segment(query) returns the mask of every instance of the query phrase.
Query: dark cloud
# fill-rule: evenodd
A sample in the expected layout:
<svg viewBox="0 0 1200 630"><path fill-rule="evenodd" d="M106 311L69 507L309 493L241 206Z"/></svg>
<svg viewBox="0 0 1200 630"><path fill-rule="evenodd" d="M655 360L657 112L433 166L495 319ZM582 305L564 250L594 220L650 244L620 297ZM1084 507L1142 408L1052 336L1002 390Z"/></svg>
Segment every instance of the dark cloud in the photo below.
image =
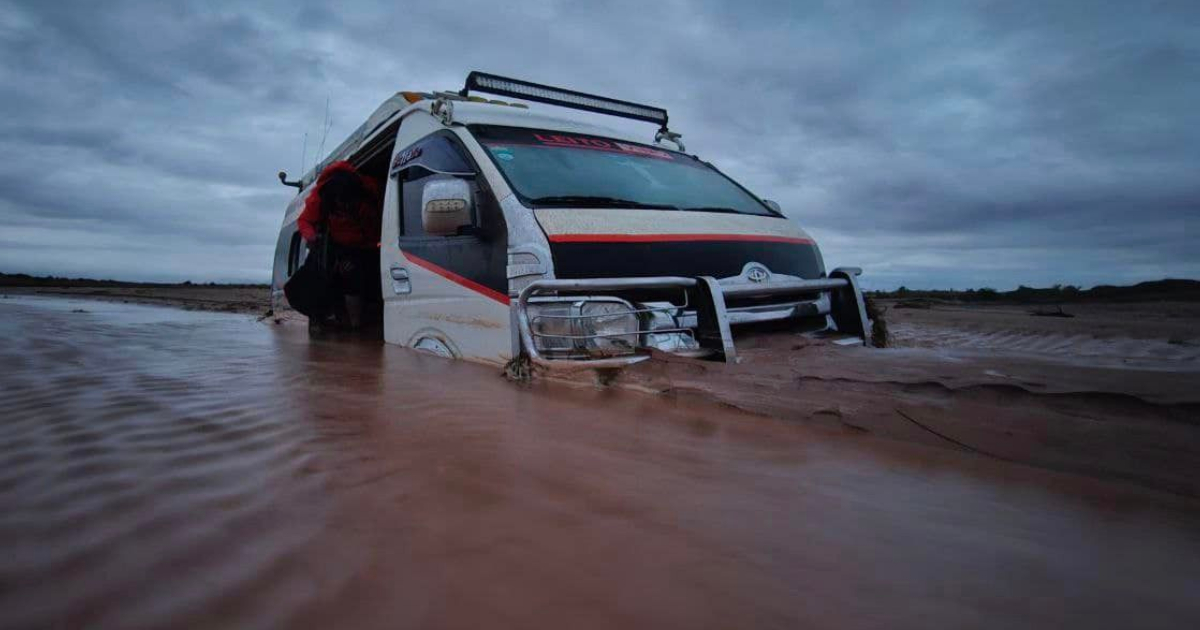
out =
<svg viewBox="0 0 1200 630"><path fill-rule="evenodd" d="M577 3L537 2L377 3L282 2L205 4L0 2L0 150L6 158L0 169L0 270L158 279L265 280L282 211L294 191L277 185L273 173L314 162L327 98L333 123L324 147L327 152L394 90L456 88L473 68L666 105L689 147L758 193L778 200L816 235L830 264L861 264L871 286L951 286L1121 282L1168 276L1200 276L1200 254L1188 239L1200 214L1200 39L1200 7L1191 2L1109 5L1070 2L820 3L635 2Z"/></svg>

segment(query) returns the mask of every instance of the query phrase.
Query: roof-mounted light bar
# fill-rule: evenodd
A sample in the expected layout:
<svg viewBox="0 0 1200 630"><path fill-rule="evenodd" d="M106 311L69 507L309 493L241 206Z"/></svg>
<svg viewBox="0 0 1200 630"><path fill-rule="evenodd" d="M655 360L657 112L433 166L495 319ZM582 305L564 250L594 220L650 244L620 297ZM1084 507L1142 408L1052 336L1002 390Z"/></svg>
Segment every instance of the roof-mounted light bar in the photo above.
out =
<svg viewBox="0 0 1200 630"><path fill-rule="evenodd" d="M616 116L659 124L664 131L667 127L668 115L666 109L611 98L484 73L477 71L472 71L467 78L465 85L460 94L465 97L473 90L545 103L575 109Z"/></svg>

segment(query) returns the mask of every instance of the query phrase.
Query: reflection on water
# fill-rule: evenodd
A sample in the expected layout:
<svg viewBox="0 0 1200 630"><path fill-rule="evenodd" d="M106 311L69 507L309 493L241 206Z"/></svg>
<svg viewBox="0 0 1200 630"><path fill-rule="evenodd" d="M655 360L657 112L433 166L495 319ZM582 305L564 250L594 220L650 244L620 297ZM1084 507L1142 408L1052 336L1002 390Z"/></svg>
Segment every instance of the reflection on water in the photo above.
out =
<svg viewBox="0 0 1200 630"><path fill-rule="evenodd" d="M302 331L255 323L252 318L110 303L28 298L0 300L0 627L76 626L549 627L1044 626L1189 627L1200 617L1200 509L1192 502L927 448L830 433L671 399L622 392L510 386L489 369L365 343L310 342Z"/></svg>

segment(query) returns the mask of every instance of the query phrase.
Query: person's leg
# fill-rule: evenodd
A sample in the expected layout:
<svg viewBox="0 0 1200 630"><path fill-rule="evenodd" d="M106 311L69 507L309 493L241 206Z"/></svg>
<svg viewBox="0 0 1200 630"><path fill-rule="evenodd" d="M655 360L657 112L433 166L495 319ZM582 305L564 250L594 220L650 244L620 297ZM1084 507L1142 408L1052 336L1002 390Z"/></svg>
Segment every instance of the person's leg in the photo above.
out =
<svg viewBox="0 0 1200 630"><path fill-rule="evenodd" d="M373 286L379 288L377 249L354 249L352 256L353 260L352 279L352 289L347 296L347 309L350 315L352 328L359 329L363 325L365 310L371 294L369 289Z"/></svg>
<svg viewBox="0 0 1200 630"><path fill-rule="evenodd" d="M361 328L364 303L363 295L364 285L363 275L366 270L363 263L365 251L353 248L340 248L338 252L337 273L338 287L342 300L343 309L341 313L343 323L352 330Z"/></svg>
<svg viewBox="0 0 1200 630"><path fill-rule="evenodd" d="M347 319L347 325L352 330L357 330L361 328L362 324L363 300L361 296L348 294L344 296L345 308Z"/></svg>

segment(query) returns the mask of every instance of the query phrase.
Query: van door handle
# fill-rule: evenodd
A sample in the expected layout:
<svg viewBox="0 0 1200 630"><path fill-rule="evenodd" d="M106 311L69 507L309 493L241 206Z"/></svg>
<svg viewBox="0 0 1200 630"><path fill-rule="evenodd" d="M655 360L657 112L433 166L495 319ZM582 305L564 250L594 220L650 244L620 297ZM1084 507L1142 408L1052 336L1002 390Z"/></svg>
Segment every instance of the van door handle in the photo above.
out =
<svg viewBox="0 0 1200 630"><path fill-rule="evenodd" d="M406 268L399 266L393 266L389 268L392 281L392 286L394 294L411 294L411 285L408 272Z"/></svg>

